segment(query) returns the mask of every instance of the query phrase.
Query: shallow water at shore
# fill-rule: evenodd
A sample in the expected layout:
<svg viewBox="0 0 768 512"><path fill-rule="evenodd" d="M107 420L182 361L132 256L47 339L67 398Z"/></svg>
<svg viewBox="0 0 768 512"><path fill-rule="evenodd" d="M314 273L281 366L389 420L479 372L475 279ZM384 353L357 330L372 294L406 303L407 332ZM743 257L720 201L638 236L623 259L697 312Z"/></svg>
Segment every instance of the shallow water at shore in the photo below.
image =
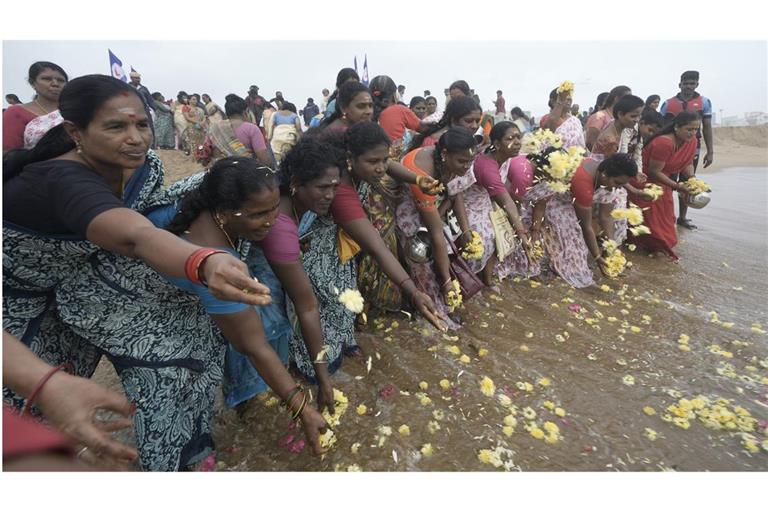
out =
<svg viewBox="0 0 768 512"><path fill-rule="evenodd" d="M768 355L768 335L751 329L754 321L767 328L766 295L768 288L768 169L740 168L703 176L713 189L712 201L705 209L689 211L700 230L680 232L679 263L638 253L627 253L634 266L621 281L600 280L612 289L572 290L557 278L544 279L540 286L525 280L503 283L499 295L488 293L471 301L464 313L465 327L446 338L420 321L411 323L404 317L386 317L380 330L373 322L357 338L372 363L368 373L365 360L347 359L333 382L349 399L349 407L336 428L337 444L322 460L305 451L296 455L279 444L289 433L287 413L254 399L241 418L231 410L220 413L216 435L221 470L345 470L351 466L373 471L434 470L495 470L478 459L480 449L506 448L499 458L512 470L768 470L768 452L749 453L738 434L708 429L697 418L685 429L660 419L667 406L698 395L732 400L731 407L742 406L763 424L754 434L759 448L768 413ZM525 431L525 411L541 429L547 421L556 425L562 438L551 445ZM510 409L497 399L503 392L517 408L517 426L509 437L501 430ZM482 395L479 382L485 375L494 381L497 397ZM689 352L677 348L680 334L690 335ZM448 350L452 345L471 358L466 364ZM391 397L379 391L390 384L398 389ZM428 442L434 453L427 458L419 450ZM382 441L378 428L386 426L393 432ZM653 442L643 434L648 427L659 435ZM448 392L440 388L441 378L451 382ZM365 404L368 412L361 417L354 409ZM408 424L410 435L399 434L399 426ZM564 410L562 418L550 410L553 405ZM648 416L643 407L652 406L657 414ZM427 390L418 389L421 381L428 383ZM351 449L354 443L361 443L355 455ZM710 321L714 310L720 323Z"/></svg>

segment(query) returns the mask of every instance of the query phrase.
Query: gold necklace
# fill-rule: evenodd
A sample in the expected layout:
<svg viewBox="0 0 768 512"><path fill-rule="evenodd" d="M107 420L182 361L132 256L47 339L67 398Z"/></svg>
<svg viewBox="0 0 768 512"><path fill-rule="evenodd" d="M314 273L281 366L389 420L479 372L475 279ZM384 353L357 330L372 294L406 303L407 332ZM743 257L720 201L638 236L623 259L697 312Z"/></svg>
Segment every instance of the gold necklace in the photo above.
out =
<svg viewBox="0 0 768 512"><path fill-rule="evenodd" d="M50 113L48 110L43 107L37 99L34 100L35 103L45 114L46 115Z"/></svg>
<svg viewBox="0 0 768 512"><path fill-rule="evenodd" d="M235 246L230 237L224 228L222 223L219 220L214 214L215 213L211 212L211 215L215 223L222 233L223 233L233 250L236 250Z"/></svg>

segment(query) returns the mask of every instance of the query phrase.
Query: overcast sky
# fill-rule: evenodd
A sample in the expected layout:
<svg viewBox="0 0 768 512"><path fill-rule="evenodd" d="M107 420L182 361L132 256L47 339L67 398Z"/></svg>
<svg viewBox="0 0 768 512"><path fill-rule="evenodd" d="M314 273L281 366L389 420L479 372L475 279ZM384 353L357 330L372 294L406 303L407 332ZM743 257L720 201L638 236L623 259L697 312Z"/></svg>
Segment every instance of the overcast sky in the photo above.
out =
<svg viewBox="0 0 768 512"><path fill-rule="evenodd" d="M497 89L503 90L508 109L516 105L538 116L546 112L548 92L566 78L576 83L575 100L584 110L593 105L597 94L618 85L627 85L641 98L657 93L664 99L677 93L680 73L691 68L701 72L699 91L711 99L717 116L721 109L726 117L753 111L768 111L768 57L766 41L657 42L653 41L557 41L553 42L489 41L397 41L72 41L3 41L3 95L14 92L24 101L31 100L32 90L26 81L29 64L40 59L59 63L72 77L92 73L109 74L108 47L122 60L126 73L132 66L142 73L142 81L151 91L174 97L179 90L210 94L221 106L227 93L245 94L249 85L256 84L265 98L270 99L278 89L301 109L309 96L319 101L323 87L333 89L336 73L342 67L351 66L356 55L360 71L367 53L370 79L379 74L389 74L398 84L405 84L407 98L428 89L440 99L443 89L456 79L466 79L479 96L484 109L490 109Z"/></svg>

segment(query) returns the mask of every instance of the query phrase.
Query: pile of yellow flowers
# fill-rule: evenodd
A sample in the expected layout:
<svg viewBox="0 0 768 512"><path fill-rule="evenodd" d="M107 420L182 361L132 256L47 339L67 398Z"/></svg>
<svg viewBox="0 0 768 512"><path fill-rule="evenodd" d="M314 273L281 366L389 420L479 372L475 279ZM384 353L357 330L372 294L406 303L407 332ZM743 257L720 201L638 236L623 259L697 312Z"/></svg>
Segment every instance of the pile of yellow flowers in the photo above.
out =
<svg viewBox="0 0 768 512"><path fill-rule="evenodd" d="M611 213L611 217L614 219L626 219L629 224L633 226L640 226L643 222L643 214L641 209L634 204L630 204L630 208L614 208Z"/></svg>
<svg viewBox="0 0 768 512"><path fill-rule="evenodd" d="M358 289L346 289L338 296L338 300L349 310L357 314L363 312L364 300Z"/></svg>
<svg viewBox="0 0 768 512"><path fill-rule="evenodd" d="M695 195L704 192L709 192L711 189L703 180L693 177L687 180L684 185L690 194Z"/></svg>
<svg viewBox="0 0 768 512"><path fill-rule="evenodd" d="M661 197L664 193L663 188L657 184L649 183L643 190L644 194L651 196L651 201L655 201Z"/></svg>
<svg viewBox="0 0 768 512"><path fill-rule="evenodd" d="M752 417L748 410L740 406L731 407L731 400L723 398L716 398L713 402L705 396L700 395L691 399L681 398L678 402L667 407L668 413L661 417L663 421L671 422L684 429L689 428L691 420L698 418L707 428L714 430L724 430L746 432L754 432L759 420Z"/></svg>
<svg viewBox="0 0 768 512"><path fill-rule="evenodd" d="M525 154L538 153L550 147L561 148L562 146L562 140L559 134L557 134L548 129L542 129L525 134L522 140L520 153Z"/></svg>
<svg viewBox="0 0 768 512"><path fill-rule="evenodd" d="M550 187L554 192L561 193L567 192L570 187L570 181L584 158L584 149L577 146L572 146L566 151L554 151L547 156L548 163L541 168L550 177L546 181Z"/></svg>
<svg viewBox="0 0 768 512"><path fill-rule="evenodd" d="M463 300L460 287L458 280L453 280L451 284L453 288L447 294L446 305L451 312L453 311L462 304Z"/></svg>
<svg viewBox="0 0 768 512"><path fill-rule="evenodd" d="M527 254L530 261L533 262L537 262L543 258L545 251L541 240L536 240L530 244L530 249Z"/></svg>
<svg viewBox="0 0 768 512"><path fill-rule="evenodd" d="M471 241L466 244L462 249L461 254L463 258L473 260L480 260L484 253L484 246L482 238L480 234L476 231L472 231L472 237Z"/></svg>
<svg viewBox="0 0 768 512"><path fill-rule="evenodd" d="M618 277L623 272L627 265L627 261L622 252L618 248L618 246L614 240L605 240L602 245L607 255L605 258L606 264L604 270L607 276L613 278Z"/></svg>
<svg viewBox="0 0 768 512"><path fill-rule="evenodd" d="M643 225L642 225L634 227L630 227L629 230L634 236L646 235L651 233L650 229L647 226Z"/></svg>
<svg viewBox="0 0 768 512"><path fill-rule="evenodd" d="M573 82L566 80L560 84L560 85L557 90L557 94L568 93L573 94L575 88Z"/></svg>
<svg viewBox="0 0 768 512"><path fill-rule="evenodd" d="M483 463L491 465L496 468L503 467L507 472L515 468L512 458L514 454L512 450L499 446L498 446L494 449L483 449L478 452L478 460Z"/></svg>
<svg viewBox="0 0 768 512"><path fill-rule="evenodd" d="M347 397L340 390L333 388L334 410L334 415L330 414L327 408L324 408L322 414L328 425L332 427L339 425L341 416L345 413L349 405Z"/></svg>

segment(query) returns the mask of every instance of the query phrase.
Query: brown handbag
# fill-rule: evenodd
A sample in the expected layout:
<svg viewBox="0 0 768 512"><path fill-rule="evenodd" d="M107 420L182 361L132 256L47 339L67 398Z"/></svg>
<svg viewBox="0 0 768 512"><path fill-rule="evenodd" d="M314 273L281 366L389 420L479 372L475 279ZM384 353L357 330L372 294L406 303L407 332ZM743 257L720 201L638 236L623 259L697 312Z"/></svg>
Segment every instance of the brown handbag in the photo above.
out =
<svg viewBox="0 0 768 512"><path fill-rule="evenodd" d="M481 291L484 286L483 282L474 274L466 262L461 256L453 241L446 235L446 243L451 249L453 254L449 254L450 266L449 271L452 278L458 280L461 290L462 296L464 301L468 300Z"/></svg>

